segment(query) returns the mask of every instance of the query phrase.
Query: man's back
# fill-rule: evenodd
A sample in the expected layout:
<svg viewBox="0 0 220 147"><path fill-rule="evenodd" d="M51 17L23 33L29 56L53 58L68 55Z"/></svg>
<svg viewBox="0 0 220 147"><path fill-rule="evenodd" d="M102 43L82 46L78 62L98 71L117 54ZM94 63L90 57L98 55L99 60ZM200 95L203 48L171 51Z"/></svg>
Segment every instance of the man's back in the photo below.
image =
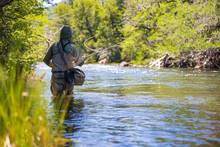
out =
<svg viewBox="0 0 220 147"><path fill-rule="evenodd" d="M50 64L50 60L52 60L52 66L51 64L52 70L53 71L66 71L71 68L76 66L76 63L79 57L79 55L78 51L74 48L72 44L70 43L67 44L63 47L61 42L60 41L58 42L53 44L49 49L44 59L44 61L46 64Z"/></svg>
<svg viewBox="0 0 220 147"><path fill-rule="evenodd" d="M82 66L83 62L83 59L79 58L79 51L73 46L71 42L72 32L71 28L69 26L65 26L61 29L60 36L60 40L52 45L47 52L47 53L43 60L46 64L52 68L51 87L52 94L55 96L60 96L63 94L67 95L71 95L73 94L73 90L74 84L73 80L66 80L70 78L68 78L69 69L70 69L78 65Z"/></svg>

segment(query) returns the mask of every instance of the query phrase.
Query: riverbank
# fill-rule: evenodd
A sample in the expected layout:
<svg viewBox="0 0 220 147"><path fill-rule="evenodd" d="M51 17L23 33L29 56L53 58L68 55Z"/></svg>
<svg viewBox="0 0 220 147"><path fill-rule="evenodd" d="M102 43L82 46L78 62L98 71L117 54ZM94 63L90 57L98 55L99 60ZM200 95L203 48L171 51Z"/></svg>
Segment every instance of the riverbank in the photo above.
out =
<svg viewBox="0 0 220 147"><path fill-rule="evenodd" d="M174 56L167 54L166 54L160 58L149 63L149 66L152 67L161 67L170 68L174 67L183 68L205 69L214 70L220 70L220 49L208 49L210 50L200 51L183 52L178 56Z"/></svg>
<svg viewBox="0 0 220 147"><path fill-rule="evenodd" d="M181 55L175 56L170 54L166 54L161 57L160 57L149 62L149 64L145 65L137 65L131 64L128 62L122 61L119 65L122 67L130 66L135 67L154 67L173 68L189 68L205 70L220 70L220 49L208 49L210 50L201 51L197 51L183 52L179 54Z"/></svg>

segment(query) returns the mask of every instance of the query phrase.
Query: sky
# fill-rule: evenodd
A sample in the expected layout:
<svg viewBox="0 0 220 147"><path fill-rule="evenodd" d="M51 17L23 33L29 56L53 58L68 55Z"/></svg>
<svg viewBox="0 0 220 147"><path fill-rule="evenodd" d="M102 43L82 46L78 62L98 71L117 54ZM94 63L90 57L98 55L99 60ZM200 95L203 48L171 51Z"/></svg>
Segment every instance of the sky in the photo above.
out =
<svg viewBox="0 0 220 147"><path fill-rule="evenodd" d="M50 0L48 1L52 4L55 4L61 2L63 0ZM45 2L44 5L46 7L52 6L51 5Z"/></svg>
<svg viewBox="0 0 220 147"><path fill-rule="evenodd" d="M53 3L58 3L62 1L63 0L53 0Z"/></svg>

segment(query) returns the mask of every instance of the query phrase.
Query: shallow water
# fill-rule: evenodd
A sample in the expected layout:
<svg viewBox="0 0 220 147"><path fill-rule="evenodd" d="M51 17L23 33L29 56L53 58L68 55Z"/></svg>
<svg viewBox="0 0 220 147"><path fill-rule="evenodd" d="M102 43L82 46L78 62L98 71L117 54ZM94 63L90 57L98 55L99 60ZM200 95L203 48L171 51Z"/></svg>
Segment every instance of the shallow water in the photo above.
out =
<svg viewBox="0 0 220 147"><path fill-rule="evenodd" d="M82 68L87 75L85 85L81 87L75 87L75 97L73 102L69 105L64 124L65 130L63 133L66 138L71 138L74 142L73 146L196 146L203 145L220 146L220 72L202 72L189 70L169 69L128 68L124 68L112 65L86 65ZM49 90L50 72L51 70L41 63L37 67L37 74L45 73L44 80L47 82L44 95L49 102L51 95ZM49 106L50 111L55 107Z"/></svg>

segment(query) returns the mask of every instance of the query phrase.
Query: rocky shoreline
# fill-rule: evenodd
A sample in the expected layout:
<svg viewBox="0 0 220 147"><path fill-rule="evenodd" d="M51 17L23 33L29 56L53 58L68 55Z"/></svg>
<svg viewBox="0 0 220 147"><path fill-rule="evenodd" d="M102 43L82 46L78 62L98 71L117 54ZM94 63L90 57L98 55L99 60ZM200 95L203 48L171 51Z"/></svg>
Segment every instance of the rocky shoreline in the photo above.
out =
<svg viewBox="0 0 220 147"><path fill-rule="evenodd" d="M188 68L206 70L220 70L220 49L207 49L209 50L201 51L197 51L183 52L178 56L174 56L169 54L165 54L165 55L157 59L150 62L149 63L148 65L135 65L128 63L130 62L122 61L119 65L119 66L124 67L130 66L135 67L154 67L173 68ZM105 58L98 62L101 64L107 64L109 63L107 59L105 59Z"/></svg>
<svg viewBox="0 0 220 147"><path fill-rule="evenodd" d="M175 67L180 68L186 68L201 69L216 70L220 70L220 49L208 49L210 50L200 51L183 52L178 56L172 56L168 54L167 54L160 58L156 60L149 63L149 67L160 67L171 68Z"/></svg>
<svg viewBox="0 0 220 147"><path fill-rule="evenodd" d="M181 55L175 56L168 54L166 54L159 58L150 62L146 65L134 65L128 62L124 61L120 62L119 66L124 67L130 66L135 67L154 67L173 68L188 68L199 69L216 70L220 70L220 49L207 49L209 50L201 51L195 51L183 52L179 54ZM103 56L105 57L99 58L98 64L109 64L111 60L109 59L112 58L108 55Z"/></svg>

